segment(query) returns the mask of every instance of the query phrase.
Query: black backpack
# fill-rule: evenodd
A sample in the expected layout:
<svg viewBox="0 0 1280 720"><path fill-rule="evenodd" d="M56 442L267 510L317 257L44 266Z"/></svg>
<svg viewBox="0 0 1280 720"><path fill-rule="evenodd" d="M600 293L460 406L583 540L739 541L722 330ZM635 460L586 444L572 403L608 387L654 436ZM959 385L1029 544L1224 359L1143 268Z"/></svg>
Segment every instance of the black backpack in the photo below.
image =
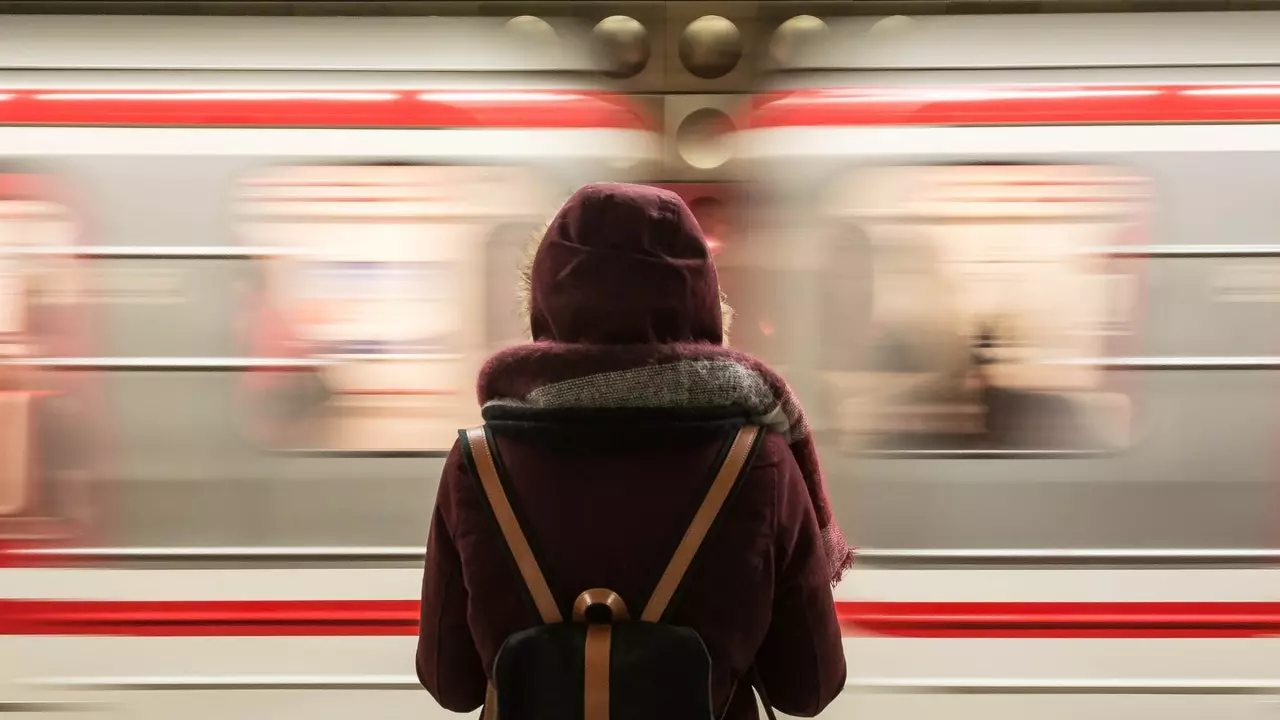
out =
<svg viewBox="0 0 1280 720"><path fill-rule="evenodd" d="M726 501L731 497L762 433L757 426L742 427L725 453L707 493L638 619L633 620L623 599L609 589L588 589L578 596L568 620L563 617L510 502L483 426L466 431L461 436L472 468L544 624L510 635L495 658L482 719L497 720L499 706L504 720L715 720L711 691L711 659L701 638L693 629L664 623L681 582ZM775 717L753 667L746 681L757 688L770 720Z"/></svg>

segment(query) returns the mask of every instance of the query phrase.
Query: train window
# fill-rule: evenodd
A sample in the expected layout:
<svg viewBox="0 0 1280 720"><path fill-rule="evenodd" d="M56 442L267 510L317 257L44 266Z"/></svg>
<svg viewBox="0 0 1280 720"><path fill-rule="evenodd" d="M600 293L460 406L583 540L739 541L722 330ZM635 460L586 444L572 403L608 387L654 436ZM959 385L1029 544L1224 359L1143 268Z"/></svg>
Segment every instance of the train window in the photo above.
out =
<svg viewBox="0 0 1280 720"><path fill-rule="evenodd" d="M1141 236L1148 196L1146 182L1121 169L1070 165L982 165L868 168L835 187L824 212L831 231L826 247L824 294L832 312L821 340L819 379L826 396L838 398L831 420L846 445L878 450L1055 449L1108 450L1128 445L1134 404L1121 379L1100 369L1097 359L1120 353L1135 332L1136 278L1119 270L1112 253L1099 251Z"/></svg>
<svg viewBox="0 0 1280 720"><path fill-rule="evenodd" d="M0 440L3 444L0 467L0 516L17 516L26 507L30 493L30 472L32 465L28 456L30 444L29 438L30 426L28 407L29 399L24 393L0 393Z"/></svg>
<svg viewBox="0 0 1280 720"><path fill-rule="evenodd" d="M315 367L252 375L256 425L271 445L293 448L362 451L445 449L451 445L460 424L471 420L475 349L489 343L495 332L485 319L503 314L488 307L485 266L494 259L490 247L509 227L532 223L547 210L528 174L505 168L399 165L347 165L341 166L273 168L239 184L237 202L241 240L268 250L253 308L255 354L318 361ZM499 252L501 262L515 263L518 256ZM510 283L505 295L514 306L515 285Z"/></svg>
<svg viewBox="0 0 1280 720"><path fill-rule="evenodd" d="M46 178L39 175L0 173L0 358L11 359L74 354L75 330L73 310L80 298L78 267L71 250L76 240L77 226L68 206L58 200ZM16 535L28 538L65 533L87 460L78 441L83 439L84 416L74 380L15 365L0 365L0 539Z"/></svg>

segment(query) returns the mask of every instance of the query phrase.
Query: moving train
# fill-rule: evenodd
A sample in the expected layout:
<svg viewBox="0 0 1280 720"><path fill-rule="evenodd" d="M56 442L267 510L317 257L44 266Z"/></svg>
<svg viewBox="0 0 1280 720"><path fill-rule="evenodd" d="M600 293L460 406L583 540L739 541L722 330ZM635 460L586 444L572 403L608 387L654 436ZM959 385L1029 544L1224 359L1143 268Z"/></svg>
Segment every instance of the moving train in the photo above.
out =
<svg viewBox="0 0 1280 720"><path fill-rule="evenodd" d="M645 178L661 149L652 127L629 100L596 83L594 58L563 28L552 43L491 18L8 17L0 25L0 317L1 377L0 417L0 711L64 711L86 697L41 682L151 673L145 657L168 657L166 672L208 676L198 657L283 675L308 672L289 658L355 659L366 637L317 651L235 638L244 627L261 636L266 626L225 611L218 601L358 601L412 600L422 550L385 571L337 566L284 571L257 551L279 547L355 548L386 565L378 548L419 546L425 537L437 464L456 428L479 420L467 386L485 355L513 338L519 257L531 234L581 183ZM210 655L180 638L134 646L140 628L181 636L172 612L193 612L212 621L204 631L234 644ZM186 696L153 702L136 694L107 704L107 712L225 713ZM188 557L165 569L131 569L139 560L199 547L224 568L193 571ZM99 554L123 547L124 570L99 567ZM288 612L236 605L289 626ZM270 712L252 692L243 714ZM359 675L379 666L371 660L351 666Z"/></svg>
<svg viewBox="0 0 1280 720"><path fill-rule="evenodd" d="M1 455L6 537L0 567L0 710L57 714L85 710L119 716L442 717L410 671L422 550L440 457L454 429L476 420L469 383L484 355L520 338L513 279L524 241L578 183L653 178L659 139L629 101L587 81L590 60L570 42L515 41L499 21L283 18L7 18L1 27L0 155L15 191L0 195L7 284L4 432L75 443L69 468L46 468L37 453ZM850 664L848 690L826 713L832 717L1259 718L1280 691L1280 599L1273 458L1280 362L1270 330L1280 292L1271 190L1280 133L1280 14L1193 14L929 17L830 22L825 37L762 87L734 140L748 211L733 218L704 217L738 318L732 342L780 366L810 409L840 520L861 551L837 593Z"/></svg>
<svg viewBox="0 0 1280 720"><path fill-rule="evenodd" d="M831 22L828 37L761 89L739 142L743 172L760 181L747 241L729 249L745 267L768 267L758 313L788 320L760 352L781 367L814 414L838 515L864 550L840 598L856 602L862 634L848 640L851 689L829 713L854 717L1257 717L1279 691L1277 627L1279 605L1276 370L1276 203L1272 200L1280 137L1280 58L1270 40L1280 28L1280 14L1246 13L928 17Z"/></svg>

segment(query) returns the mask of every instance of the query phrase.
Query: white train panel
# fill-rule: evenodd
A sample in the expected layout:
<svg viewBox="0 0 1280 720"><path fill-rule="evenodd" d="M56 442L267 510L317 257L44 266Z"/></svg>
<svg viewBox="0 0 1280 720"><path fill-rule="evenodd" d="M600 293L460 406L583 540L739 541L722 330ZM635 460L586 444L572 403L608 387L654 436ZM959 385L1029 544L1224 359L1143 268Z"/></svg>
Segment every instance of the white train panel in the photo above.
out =
<svg viewBox="0 0 1280 720"><path fill-rule="evenodd" d="M856 569L839 590L841 613L852 633L845 642L850 671L845 692L826 716L856 713L874 718L901 717L900 712L1024 713L1051 718L1065 708L1090 708L1107 719L1166 712L1175 699L1230 718L1261 710L1280 687L1280 639L1201 628L1188 637L1158 637L1162 629L1141 627L1174 607L1210 604L1231 608L1240 623L1276 621L1278 603L1256 601L1280 595L1280 571L1230 570L985 570L922 571ZM105 703L99 716L137 717L179 712L215 717L224 712L314 713L336 718L354 703L371 703L388 717L440 713L419 690L411 669L415 639L411 622L421 571L413 569L140 570L32 568L0 570L4 588L26 588L32 598L64 600L64 618L83 613L122 622L115 637L24 635L0 636L6 657L23 659L8 670L16 698ZM955 609L966 602L970 615L994 607L1008 619L1021 608L1089 604L1095 617L1074 628L1062 625L1048 637L966 637L953 634L964 622ZM270 606L301 601L312 623L311 637L285 629L258 636L242 635L215 601L263 602ZM405 601L409 621L391 636L373 636L341 626L352 602ZM881 636L857 630L860 623L875 626L894 606L938 623L919 637ZM1119 604L1147 609L1147 617L1131 615L1128 628L1112 623L1118 637L1098 637L1096 625ZM177 602L190 623L184 630L166 626L163 606ZM44 607L45 619L59 614L55 606ZM278 610L280 621L296 609Z"/></svg>

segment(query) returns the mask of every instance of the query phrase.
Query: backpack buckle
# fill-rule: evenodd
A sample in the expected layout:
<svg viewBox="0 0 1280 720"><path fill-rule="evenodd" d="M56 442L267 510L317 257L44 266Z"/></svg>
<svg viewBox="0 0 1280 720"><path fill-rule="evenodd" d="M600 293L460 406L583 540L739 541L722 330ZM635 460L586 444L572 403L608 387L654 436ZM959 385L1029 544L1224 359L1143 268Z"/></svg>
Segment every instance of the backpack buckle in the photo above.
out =
<svg viewBox="0 0 1280 720"><path fill-rule="evenodd" d="M589 619L589 614L593 609L604 608L609 611L609 619L603 624L609 624L629 620L629 613L626 605L622 598L614 591L601 588L586 590L579 595L574 604L572 616L575 622L586 622L594 624L598 621Z"/></svg>

